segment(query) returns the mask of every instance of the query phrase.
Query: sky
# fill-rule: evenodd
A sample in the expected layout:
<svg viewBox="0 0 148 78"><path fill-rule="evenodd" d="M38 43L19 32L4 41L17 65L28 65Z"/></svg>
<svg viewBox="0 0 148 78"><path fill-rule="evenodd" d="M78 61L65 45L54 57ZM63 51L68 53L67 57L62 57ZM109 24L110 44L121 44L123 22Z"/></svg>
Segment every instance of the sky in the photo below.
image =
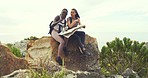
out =
<svg viewBox="0 0 148 78"><path fill-rule="evenodd" d="M11 43L22 40L31 36L38 36L36 37L48 36L49 26L48 26L51 20L52 21L57 14L58 16L63 8L67 8L69 13L67 16L68 17L70 16L70 12L72 8L78 9L77 10L81 18L81 22L87 26L84 30L85 32L93 37L97 38L100 47L104 45L106 41L110 41L114 39L116 37L121 37L119 38L127 37L131 38L135 40L148 42L148 36L145 34L148 34L148 0L1 0L0 3L0 41L3 43Z"/></svg>

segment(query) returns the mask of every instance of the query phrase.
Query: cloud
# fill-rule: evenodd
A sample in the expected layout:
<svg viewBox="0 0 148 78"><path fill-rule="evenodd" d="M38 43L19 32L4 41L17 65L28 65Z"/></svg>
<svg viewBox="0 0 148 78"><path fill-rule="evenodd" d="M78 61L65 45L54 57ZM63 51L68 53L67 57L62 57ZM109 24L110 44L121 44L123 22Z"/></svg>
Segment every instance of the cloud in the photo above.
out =
<svg viewBox="0 0 148 78"><path fill-rule="evenodd" d="M87 31L92 31L92 32L96 31L103 32L144 32L142 31L147 32L148 30L146 29L145 28L147 24L145 20L147 20L147 17L142 16L145 15L148 13L148 7L147 5L148 1L144 0L141 1L137 0L112 0L110 1L103 1L101 2L97 5L92 5L92 7L90 7L89 11L84 12L82 16L83 17L82 20L88 27Z"/></svg>
<svg viewBox="0 0 148 78"><path fill-rule="evenodd" d="M78 11L81 17L81 22L87 26L85 30L85 31L89 33L92 32L143 32L148 31L148 29L146 29L148 17L148 4L147 6L148 2L147 0L86 0L58 0L52 0L54 1L48 0L42 0L44 1L38 0L5 0L0 3L0 30L0 35L4 35L8 34L13 35L22 34L43 35L47 35L49 28L48 24L53 20L55 16L60 14L60 13L63 8L67 8L69 12L68 16L66 17L70 16L70 12L72 8L76 8Z"/></svg>

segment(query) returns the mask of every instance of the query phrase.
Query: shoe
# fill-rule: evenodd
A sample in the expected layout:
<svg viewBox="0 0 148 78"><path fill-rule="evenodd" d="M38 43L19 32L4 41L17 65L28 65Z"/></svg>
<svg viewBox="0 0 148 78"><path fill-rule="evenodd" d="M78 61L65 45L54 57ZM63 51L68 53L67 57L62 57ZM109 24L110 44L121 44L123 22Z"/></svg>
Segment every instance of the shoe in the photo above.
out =
<svg viewBox="0 0 148 78"><path fill-rule="evenodd" d="M87 51L86 50L83 46L83 48L82 50L79 46L79 49L82 54L90 56L91 54Z"/></svg>
<svg viewBox="0 0 148 78"><path fill-rule="evenodd" d="M57 56L56 58L56 62L58 62L58 64L62 66L62 60L60 56Z"/></svg>
<svg viewBox="0 0 148 78"><path fill-rule="evenodd" d="M90 52L89 52L85 50L83 53L85 55L91 56L89 55L91 55Z"/></svg>

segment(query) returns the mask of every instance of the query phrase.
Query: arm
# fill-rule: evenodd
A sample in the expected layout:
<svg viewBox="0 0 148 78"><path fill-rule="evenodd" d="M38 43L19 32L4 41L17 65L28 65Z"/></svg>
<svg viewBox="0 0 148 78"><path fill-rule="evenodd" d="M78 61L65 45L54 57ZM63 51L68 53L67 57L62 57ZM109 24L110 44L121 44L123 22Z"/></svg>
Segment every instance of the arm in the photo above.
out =
<svg viewBox="0 0 148 78"><path fill-rule="evenodd" d="M71 28L73 27L76 22L78 22L78 20L71 21L73 22L71 24L70 22L70 18L68 18L67 21L68 27Z"/></svg>
<svg viewBox="0 0 148 78"><path fill-rule="evenodd" d="M52 25L53 26L57 25L58 23L62 21L62 19L60 19L60 16L56 16Z"/></svg>
<svg viewBox="0 0 148 78"><path fill-rule="evenodd" d="M80 26L81 24L80 18L77 19L79 24Z"/></svg>

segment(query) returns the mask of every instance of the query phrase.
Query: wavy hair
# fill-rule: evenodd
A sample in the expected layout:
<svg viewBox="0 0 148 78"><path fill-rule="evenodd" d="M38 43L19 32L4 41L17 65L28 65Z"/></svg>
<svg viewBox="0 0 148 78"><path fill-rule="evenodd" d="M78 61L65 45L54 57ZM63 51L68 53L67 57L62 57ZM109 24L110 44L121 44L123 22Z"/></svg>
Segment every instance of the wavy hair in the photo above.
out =
<svg viewBox="0 0 148 78"><path fill-rule="evenodd" d="M80 17L76 9L75 8L71 9L74 10L76 14L75 16L76 20L78 18L80 18Z"/></svg>

